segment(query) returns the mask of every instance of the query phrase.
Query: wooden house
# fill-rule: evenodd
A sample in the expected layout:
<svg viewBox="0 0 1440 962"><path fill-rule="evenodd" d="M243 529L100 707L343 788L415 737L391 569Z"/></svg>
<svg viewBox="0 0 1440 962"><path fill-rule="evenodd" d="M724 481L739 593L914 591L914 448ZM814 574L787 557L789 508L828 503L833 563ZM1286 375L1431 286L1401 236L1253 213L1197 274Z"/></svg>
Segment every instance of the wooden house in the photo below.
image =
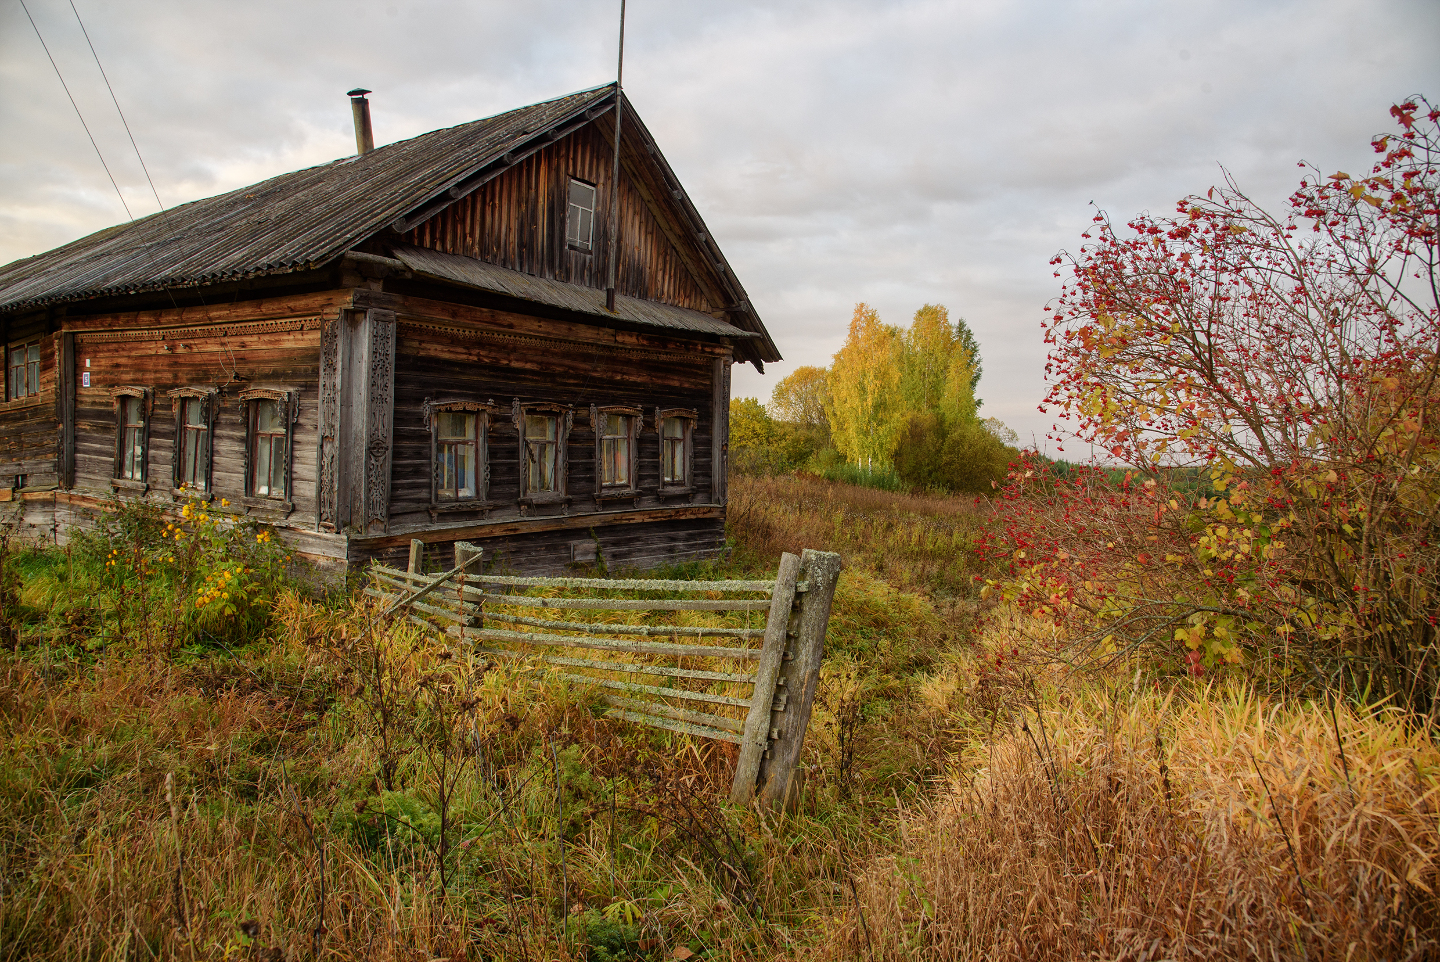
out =
<svg viewBox="0 0 1440 962"><path fill-rule="evenodd" d="M715 554L723 545L730 370L733 363L778 361L777 349L652 136L614 85L608 85L369 150L369 108L361 90L354 93L359 154L130 222L0 268L0 327L6 347L5 400L0 403L0 490L27 535L59 542L116 500L148 499L174 510L187 498L230 501L233 510L272 525L298 553L329 569L404 555L412 538L424 539L444 562L454 541L474 541L515 570L544 571L594 559L635 567ZM614 191L619 225L614 289L607 304ZM623 104L618 181L613 178L616 100Z"/></svg>

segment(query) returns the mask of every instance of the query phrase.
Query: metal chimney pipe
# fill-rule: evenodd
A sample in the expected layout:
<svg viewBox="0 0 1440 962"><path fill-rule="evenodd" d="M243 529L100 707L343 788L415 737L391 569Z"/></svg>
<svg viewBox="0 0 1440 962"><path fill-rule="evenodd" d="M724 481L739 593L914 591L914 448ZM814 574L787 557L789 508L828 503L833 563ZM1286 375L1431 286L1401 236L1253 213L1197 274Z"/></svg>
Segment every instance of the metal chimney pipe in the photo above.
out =
<svg viewBox="0 0 1440 962"><path fill-rule="evenodd" d="M372 91L361 88L355 88L348 92L347 96L351 98L357 147L357 154L364 155L374 149L374 140L369 107L369 103L365 95Z"/></svg>

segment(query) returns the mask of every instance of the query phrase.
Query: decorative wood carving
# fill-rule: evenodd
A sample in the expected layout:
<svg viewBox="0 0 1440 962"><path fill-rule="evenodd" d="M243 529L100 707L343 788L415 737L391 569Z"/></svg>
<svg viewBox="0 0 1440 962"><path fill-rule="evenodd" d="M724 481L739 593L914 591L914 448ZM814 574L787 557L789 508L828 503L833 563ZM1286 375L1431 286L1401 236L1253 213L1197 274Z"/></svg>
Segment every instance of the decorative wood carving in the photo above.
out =
<svg viewBox="0 0 1440 962"><path fill-rule="evenodd" d="M319 379L319 398L317 460L317 524L327 525L333 530L338 524L338 488L337 469L340 397L339 370L339 345L341 320L337 318L327 323L322 332Z"/></svg>
<svg viewBox="0 0 1440 962"><path fill-rule="evenodd" d="M388 526L391 459L392 455L394 362L396 324L394 312L373 310L368 313L370 334L366 426L364 506L364 521L366 529L384 531Z"/></svg>

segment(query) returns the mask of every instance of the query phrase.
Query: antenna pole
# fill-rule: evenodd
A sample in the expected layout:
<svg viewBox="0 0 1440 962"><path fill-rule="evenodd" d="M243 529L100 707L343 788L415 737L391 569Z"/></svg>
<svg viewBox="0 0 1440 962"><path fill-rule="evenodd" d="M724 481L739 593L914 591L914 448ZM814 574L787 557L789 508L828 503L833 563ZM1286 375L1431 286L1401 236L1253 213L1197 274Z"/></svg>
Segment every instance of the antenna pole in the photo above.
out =
<svg viewBox="0 0 1440 962"><path fill-rule="evenodd" d="M617 73L615 97L615 131L613 168L610 195L610 247L608 261L608 278L606 292L606 309L613 313L616 309L616 282L619 245L618 199L620 184L621 127L623 111L623 98L622 89L625 12L626 0L621 0Z"/></svg>

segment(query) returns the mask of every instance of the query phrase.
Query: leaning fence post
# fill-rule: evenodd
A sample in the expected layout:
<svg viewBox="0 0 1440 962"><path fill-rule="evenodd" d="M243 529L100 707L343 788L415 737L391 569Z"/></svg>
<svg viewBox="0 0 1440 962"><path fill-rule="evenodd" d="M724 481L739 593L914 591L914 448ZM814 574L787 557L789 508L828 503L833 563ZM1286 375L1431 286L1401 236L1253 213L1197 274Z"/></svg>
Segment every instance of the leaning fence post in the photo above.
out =
<svg viewBox="0 0 1440 962"><path fill-rule="evenodd" d="M792 613L796 585L802 562L800 557L784 552L779 565L759 661L757 667L753 693L745 723L739 755L732 783L731 800L734 804L748 805L756 786L756 779L763 755L768 745L772 704L783 661Z"/></svg>
<svg viewBox="0 0 1440 962"><path fill-rule="evenodd" d="M465 573L471 566L472 560L478 559L482 554L482 548L467 542L456 542L454 548L456 565L460 572L457 576L457 601L461 612L468 611L465 595L466 578ZM477 613L468 617L461 624L463 628L483 628L483 602L474 606Z"/></svg>
<svg viewBox="0 0 1440 962"><path fill-rule="evenodd" d="M422 573L423 563L424 542L419 539L412 539L410 543L409 555L407 573L412 576Z"/></svg>
<svg viewBox="0 0 1440 962"><path fill-rule="evenodd" d="M801 559L801 579L808 583L806 591L800 596L790 660L782 662L780 675L785 701L783 707L772 714L771 725L779 731L759 769L757 785L761 803L775 810L793 804L798 784L793 776L800 757L816 691L833 596L842 564L839 554L805 549Z"/></svg>

